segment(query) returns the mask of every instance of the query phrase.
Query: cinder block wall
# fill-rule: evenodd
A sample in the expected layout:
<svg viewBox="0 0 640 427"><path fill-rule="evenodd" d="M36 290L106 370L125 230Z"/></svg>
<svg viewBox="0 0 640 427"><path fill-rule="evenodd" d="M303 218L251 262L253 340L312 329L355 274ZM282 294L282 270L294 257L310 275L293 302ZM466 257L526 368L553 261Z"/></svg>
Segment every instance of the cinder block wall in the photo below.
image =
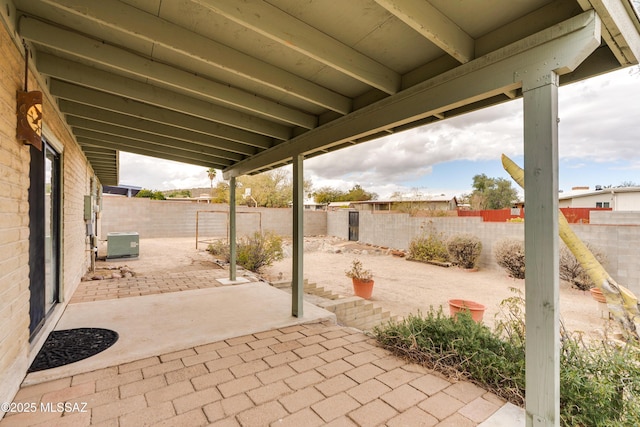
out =
<svg viewBox="0 0 640 427"><path fill-rule="evenodd" d="M198 225L198 237L206 238L226 236L228 205L175 201L161 201L144 198L132 198L104 195L101 215L101 236L106 239L108 232L138 232L141 238L180 237L196 237L196 218ZM261 225L263 231L271 231L283 236L292 236L292 209L255 208L237 207L237 236L247 235L259 230ZM327 235L326 212L318 211L304 211L304 235Z"/></svg>
<svg viewBox="0 0 640 427"><path fill-rule="evenodd" d="M524 239L524 223L511 223L483 222L479 217L432 218L412 217L407 214L378 214L367 212L359 212L359 238L361 242L393 248L407 250L412 239L433 230L446 236L467 233L477 236L484 246L480 260L480 268L500 269L494 258L493 249L496 243L504 238ZM637 295L640 295L640 264L638 260L640 248L640 213L593 212L598 215L597 221L603 224L594 224L593 218L590 225L571 224L571 227L582 240L590 243L603 252L608 260L606 268L610 275L620 284L628 288ZM327 227L329 234L345 238L344 231L348 226L348 215L340 211L327 213Z"/></svg>
<svg viewBox="0 0 640 427"><path fill-rule="evenodd" d="M18 389L32 360L64 309L64 302L57 305L32 343L29 343L29 310L30 302L29 279L29 211L28 194L29 190L30 148L15 138L16 126L16 91L24 86L24 59L20 49L21 41L15 41L0 21L0 149L0 402L10 402ZM62 231L61 300L68 300L89 265L90 261L83 217L83 194L89 194L92 173L80 148L76 145L46 89L35 77L32 68L29 73L29 90L43 90L43 112L45 128L43 134L61 154L62 182ZM11 23L4 8L0 12L0 20Z"/></svg>
<svg viewBox="0 0 640 427"><path fill-rule="evenodd" d="M347 209L342 209L335 211L331 211L327 213L327 235L338 237L346 240L349 236L349 229L348 224L349 218L349 214Z"/></svg>

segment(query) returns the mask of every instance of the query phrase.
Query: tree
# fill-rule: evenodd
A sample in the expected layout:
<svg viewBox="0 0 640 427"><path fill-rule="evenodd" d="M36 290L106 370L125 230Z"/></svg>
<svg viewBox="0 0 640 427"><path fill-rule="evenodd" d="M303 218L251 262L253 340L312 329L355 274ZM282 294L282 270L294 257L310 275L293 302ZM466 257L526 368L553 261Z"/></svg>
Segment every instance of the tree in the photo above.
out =
<svg viewBox="0 0 640 427"><path fill-rule="evenodd" d="M142 189L137 193L135 197L144 198L149 198L155 200L166 200L166 199L163 193L159 191L155 191L146 189Z"/></svg>
<svg viewBox="0 0 640 427"><path fill-rule="evenodd" d="M211 194L211 203L229 203L229 185L226 183L221 181L212 189Z"/></svg>
<svg viewBox="0 0 640 427"><path fill-rule="evenodd" d="M473 209L500 209L509 207L518 199L517 190L513 188L509 180L502 178L491 178L484 174L478 174L473 177L473 191L470 197L470 203Z"/></svg>
<svg viewBox="0 0 640 427"><path fill-rule="evenodd" d="M316 203L320 203L327 204L338 200L344 197L345 193L342 191L329 186L326 186L319 189L312 193L313 198Z"/></svg>
<svg viewBox="0 0 640 427"><path fill-rule="evenodd" d="M287 169L282 168L251 176L245 176L238 178L240 196L238 199L240 203L246 202L242 196L245 194L246 189L251 189L251 197L258 206L269 207L288 207L293 197L293 185L290 172ZM305 180L303 184L303 192L306 194L310 192L312 185L311 181Z"/></svg>
<svg viewBox="0 0 640 427"><path fill-rule="evenodd" d="M347 192L327 186L323 187L312 193L313 196L316 203L325 203L349 201L359 201L374 200L377 198L377 194L364 190L358 183Z"/></svg>
<svg viewBox="0 0 640 427"><path fill-rule="evenodd" d="M215 178L217 174L217 172L215 168L208 168L207 171L208 177L210 180L210 187L212 191L213 189L213 181Z"/></svg>
<svg viewBox="0 0 640 427"><path fill-rule="evenodd" d="M361 201L374 200L377 198L377 194L364 190L359 184L355 184L347 193L344 201Z"/></svg>

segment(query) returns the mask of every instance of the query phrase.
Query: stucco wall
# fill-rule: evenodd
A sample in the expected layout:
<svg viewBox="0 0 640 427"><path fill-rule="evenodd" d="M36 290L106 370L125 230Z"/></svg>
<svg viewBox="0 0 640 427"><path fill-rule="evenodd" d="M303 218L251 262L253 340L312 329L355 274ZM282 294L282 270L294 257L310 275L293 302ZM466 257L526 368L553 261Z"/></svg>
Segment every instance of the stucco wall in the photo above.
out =
<svg viewBox="0 0 640 427"><path fill-rule="evenodd" d="M30 148L15 138L16 126L16 91L24 86L24 60L21 52L4 25L0 22L0 236L0 402L11 401L26 373L27 368L64 309L65 303L58 304L56 308L47 318L46 323L30 345L29 341L29 308L30 302L29 279L29 190ZM34 77L33 68L29 75L29 90L40 90L44 92L43 113L46 128L44 134L61 153L62 179L62 231L61 299L68 299L76 288L90 261L84 226L82 195L88 194L91 172L81 151L71 137L50 97ZM11 25L4 9L0 11L0 17Z"/></svg>
<svg viewBox="0 0 640 427"><path fill-rule="evenodd" d="M101 218L101 236L106 239L108 232L137 232L141 238L174 237L196 237L196 217L198 220L198 236L204 238L226 236L228 205L209 204L179 201L161 201L144 198L132 198L104 195L103 200ZM255 208L237 207L237 236L247 235L259 230L261 223L263 231L271 231L283 236L292 236L292 209ZM304 235L327 235L325 211L304 211ZM220 213L206 213L213 211Z"/></svg>
<svg viewBox="0 0 640 427"><path fill-rule="evenodd" d="M504 238L513 238L524 239L524 223L484 222L479 217L431 218L412 217L408 214L378 214L366 212L359 212L359 240L364 243L406 250L412 239L432 229L447 236L465 233L473 234L482 241L483 247L480 263L481 268L500 269L494 260L493 249L498 241ZM594 212L600 222L608 221L609 224L572 224L572 228L583 241L588 242L605 253L608 260L606 267L610 275L620 284L628 288L637 295L640 295L640 264L637 257L640 252L640 212L633 215L619 215L615 212ZM327 227L330 235L346 238L344 234L339 234L348 227L348 216L341 212L329 212L327 216ZM615 217L624 225L615 223Z"/></svg>

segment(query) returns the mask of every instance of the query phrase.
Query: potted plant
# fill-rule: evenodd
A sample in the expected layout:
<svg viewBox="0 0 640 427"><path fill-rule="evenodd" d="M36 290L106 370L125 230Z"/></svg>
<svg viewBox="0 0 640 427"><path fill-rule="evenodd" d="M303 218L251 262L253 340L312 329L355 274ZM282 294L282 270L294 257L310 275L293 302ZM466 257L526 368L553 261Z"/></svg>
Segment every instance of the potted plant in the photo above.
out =
<svg viewBox="0 0 640 427"><path fill-rule="evenodd" d="M357 258L352 261L351 268L345 271L345 275L351 278L353 282L354 294L365 299L370 299L372 293L374 282L372 278L372 271L364 269L362 262Z"/></svg>
<svg viewBox="0 0 640 427"><path fill-rule="evenodd" d="M448 301L450 312L451 317L456 317L459 312L465 311L469 311L473 320L478 323L482 322L483 317L486 307L483 305L473 301L460 299L452 299Z"/></svg>
<svg viewBox="0 0 640 427"><path fill-rule="evenodd" d="M600 289L596 287L592 287L591 289L590 287L590 292L593 299L600 303L607 303L606 298Z"/></svg>

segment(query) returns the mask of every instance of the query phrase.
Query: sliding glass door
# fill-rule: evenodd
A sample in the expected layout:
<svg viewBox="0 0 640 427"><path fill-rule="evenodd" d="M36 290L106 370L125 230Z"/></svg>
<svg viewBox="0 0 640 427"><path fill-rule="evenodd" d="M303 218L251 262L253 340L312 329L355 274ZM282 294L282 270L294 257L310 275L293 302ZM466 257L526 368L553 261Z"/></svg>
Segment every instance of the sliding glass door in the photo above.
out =
<svg viewBox="0 0 640 427"><path fill-rule="evenodd" d="M30 267L30 333L32 339L43 325L47 315L59 300L60 279L60 235L61 201L60 156L52 147L44 142L42 151L36 149L31 146L29 205L30 235L29 239L30 245L29 263Z"/></svg>

